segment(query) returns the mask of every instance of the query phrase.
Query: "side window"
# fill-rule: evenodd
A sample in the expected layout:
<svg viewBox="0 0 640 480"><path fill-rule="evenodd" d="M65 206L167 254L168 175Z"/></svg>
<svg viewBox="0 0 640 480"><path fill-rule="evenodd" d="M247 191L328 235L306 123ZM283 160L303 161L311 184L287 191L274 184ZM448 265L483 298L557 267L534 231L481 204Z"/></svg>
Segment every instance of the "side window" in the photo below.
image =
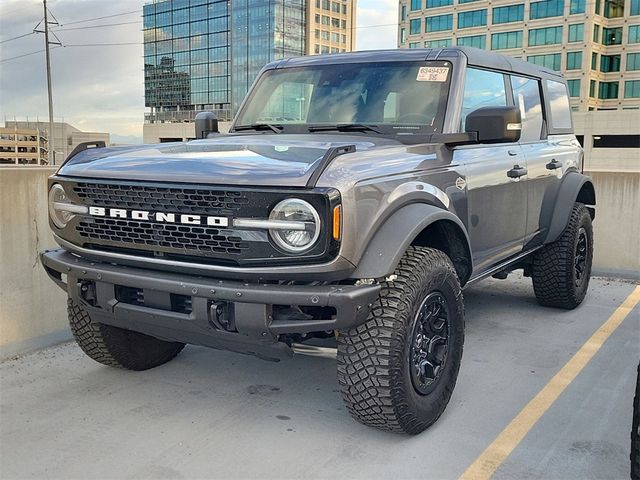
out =
<svg viewBox="0 0 640 480"><path fill-rule="evenodd" d="M520 110L522 121L522 126L521 141L531 141L540 140L542 131L543 119L539 83L537 80L516 76L511 76L511 82L513 93L514 103Z"/></svg>
<svg viewBox="0 0 640 480"><path fill-rule="evenodd" d="M507 106L507 101L503 75L499 73L471 68L467 68L466 73L463 102L461 117L461 131L464 131L466 116L473 111L481 107L494 106Z"/></svg>
<svg viewBox="0 0 640 480"><path fill-rule="evenodd" d="M564 84L556 81L546 80L546 84L548 97L548 101L550 108L550 125L552 129L572 129L571 116L571 112L567 90Z"/></svg>

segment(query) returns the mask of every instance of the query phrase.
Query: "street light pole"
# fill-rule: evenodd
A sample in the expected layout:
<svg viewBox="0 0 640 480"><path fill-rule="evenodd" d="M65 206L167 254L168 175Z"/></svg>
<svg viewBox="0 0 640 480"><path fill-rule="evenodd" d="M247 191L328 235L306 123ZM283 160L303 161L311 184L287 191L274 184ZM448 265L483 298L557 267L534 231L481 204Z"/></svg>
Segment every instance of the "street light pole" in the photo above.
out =
<svg viewBox="0 0 640 480"><path fill-rule="evenodd" d="M48 157L49 165L54 165L55 161L54 147L53 120L53 110L52 87L51 74L50 57L49 28L47 4L47 0L43 0L44 16L44 28L45 42L46 60L47 80L48 96L49 118L49 128L48 151Z"/></svg>

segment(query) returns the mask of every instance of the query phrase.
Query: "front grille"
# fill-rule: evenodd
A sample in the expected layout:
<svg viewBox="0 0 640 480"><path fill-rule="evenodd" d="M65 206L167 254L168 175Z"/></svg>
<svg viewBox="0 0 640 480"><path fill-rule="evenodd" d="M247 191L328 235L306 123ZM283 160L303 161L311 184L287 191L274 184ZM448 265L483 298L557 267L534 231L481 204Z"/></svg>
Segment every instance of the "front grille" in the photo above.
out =
<svg viewBox="0 0 640 480"><path fill-rule="evenodd" d="M201 214L206 210L211 215L233 215L250 202L245 193L237 191L213 190L156 186L133 185L79 183L74 187L74 191L86 205L113 206L132 209L156 211L168 211L185 214Z"/></svg>
<svg viewBox="0 0 640 480"><path fill-rule="evenodd" d="M88 249L184 261L235 266L262 266L270 264L297 264L311 261L325 261L336 256L339 245L327 235L328 213L340 198L334 190L320 189L312 192L293 189L259 189L248 187L227 187L139 182L92 180L73 181L62 178L51 180L63 184L71 200L80 204L108 209L121 209L127 212L126 218L106 216L78 215L59 234L63 239ZM251 230L207 225L206 217L225 217L231 226L234 218L249 218L266 219L275 204L291 196L302 197L313 205L323 219L321 239L310 251L294 256L280 250L270 242L268 230ZM156 213L200 216L202 221L192 225L167 221L156 221ZM148 219L131 218L131 211L149 212Z"/></svg>
<svg viewBox="0 0 640 480"><path fill-rule="evenodd" d="M138 248L144 247L148 250L154 250L156 246L171 249L174 253L188 255L196 253L205 255L216 253L236 256L250 248L250 244L235 236L238 232L202 226L175 225L163 223L144 222L132 220L104 218L85 218L77 225L77 232L84 238L97 241L133 244Z"/></svg>

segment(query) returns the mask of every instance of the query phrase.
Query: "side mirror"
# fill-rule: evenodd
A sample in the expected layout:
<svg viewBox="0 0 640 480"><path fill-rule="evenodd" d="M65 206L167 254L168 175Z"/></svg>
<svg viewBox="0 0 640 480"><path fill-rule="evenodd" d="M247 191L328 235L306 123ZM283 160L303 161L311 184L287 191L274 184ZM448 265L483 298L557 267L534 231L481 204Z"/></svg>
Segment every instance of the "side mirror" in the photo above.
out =
<svg viewBox="0 0 640 480"><path fill-rule="evenodd" d="M514 106L505 106L503 107L483 107L473 111L466 117L465 128L465 132L476 132L479 143L517 142L520 138L522 127L520 110Z"/></svg>
<svg viewBox="0 0 640 480"><path fill-rule="evenodd" d="M198 139L206 139L210 133L219 133L219 129L217 116L212 112L201 112L196 115L195 120L195 127L196 133L195 137Z"/></svg>

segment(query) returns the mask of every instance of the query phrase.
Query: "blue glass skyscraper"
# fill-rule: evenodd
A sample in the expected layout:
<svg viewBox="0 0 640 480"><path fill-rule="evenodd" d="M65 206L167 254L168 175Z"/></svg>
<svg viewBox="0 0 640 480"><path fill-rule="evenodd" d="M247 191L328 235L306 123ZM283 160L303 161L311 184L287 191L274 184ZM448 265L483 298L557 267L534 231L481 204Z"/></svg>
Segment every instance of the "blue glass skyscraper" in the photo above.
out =
<svg viewBox="0 0 640 480"><path fill-rule="evenodd" d="M143 11L145 82L145 105L152 110L147 117L150 122L177 121L191 121L198 110L215 110L221 119L229 119L237 108L260 69L268 62L286 57L305 54L306 0L162 0L145 5Z"/></svg>

